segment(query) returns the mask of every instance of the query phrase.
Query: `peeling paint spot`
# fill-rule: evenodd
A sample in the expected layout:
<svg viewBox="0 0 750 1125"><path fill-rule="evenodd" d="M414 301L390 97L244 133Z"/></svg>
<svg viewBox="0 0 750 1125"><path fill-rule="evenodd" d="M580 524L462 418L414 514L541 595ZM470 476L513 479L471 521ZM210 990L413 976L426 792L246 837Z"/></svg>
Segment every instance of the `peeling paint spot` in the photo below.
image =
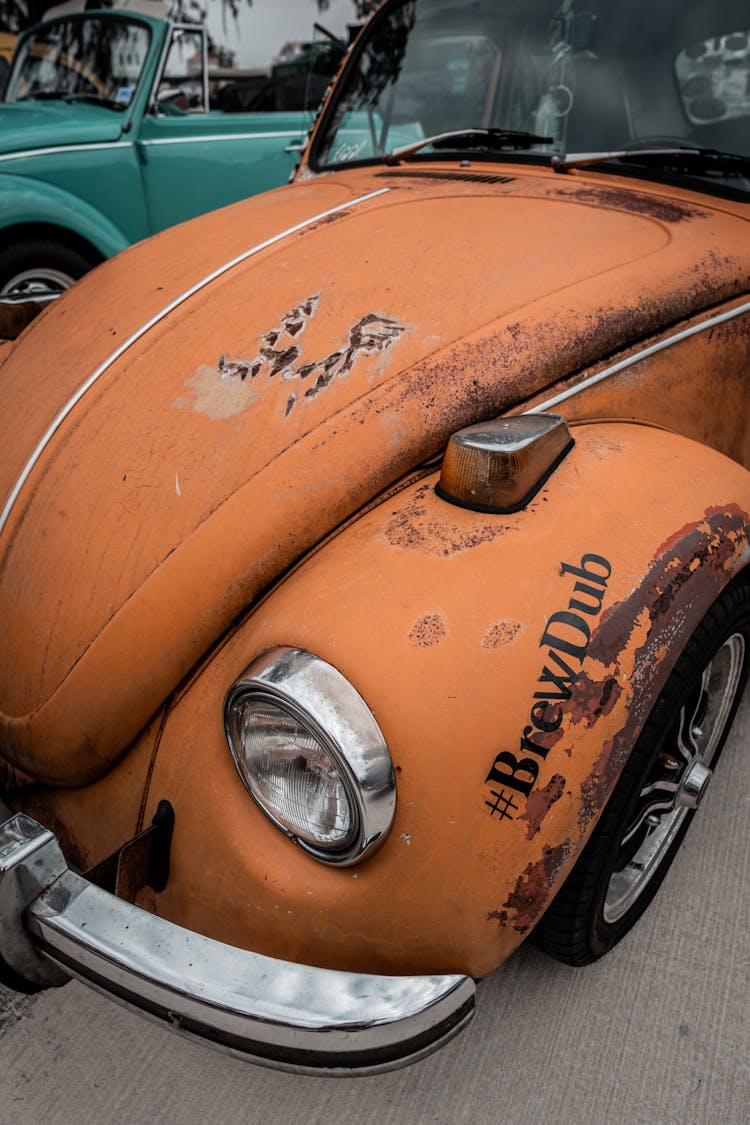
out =
<svg viewBox="0 0 750 1125"><path fill-rule="evenodd" d="M213 420L228 419L239 414L260 397L257 389L239 380L228 382L222 380L218 369L202 364L185 384L193 394L192 407L194 412L204 414ZM187 400L181 398L172 403L173 407L178 408Z"/></svg>
<svg viewBox="0 0 750 1125"><path fill-rule="evenodd" d="M179 481L178 475L176 472L175 477L175 491L177 496L181 498L182 490Z"/></svg>
<svg viewBox="0 0 750 1125"><path fill-rule="evenodd" d="M521 629L521 624L504 621L493 624L486 630L481 643L483 649L497 649L511 642L517 636Z"/></svg>
<svg viewBox="0 0 750 1125"><path fill-rule="evenodd" d="M400 835L400 839L404 840L407 845L410 844L411 840L411 835L405 832Z"/></svg>
<svg viewBox="0 0 750 1125"><path fill-rule="evenodd" d="M559 774L555 774L544 788L535 790L528 797L524 814L517 819L528 822L527 831L527 839L531 839L540 831L542 823L552 805L562 797L565 787L565 778Z"/></svg>
<svg viewBox="0 0 750 1125"><path fill-rule="evenodd" d="M534 863L530 863L519 877L513 891L503 906L507 912L502 924L509 918L517 932L526 933L540 917L548 898L571 851L570 839L556 846L544 845L540 859Z"/></svg>
<svg viewBox="0 0 750 1125"><path fill-rule="evenodd" d="M447 636L449 632L446 618L441 613L427 614L419 619L409 632L408 637L410 644L416 647L423 648L431 647L437 644Z"/></svg>
<svg viewBox="0 0 750 1125"><path fill-rule="evenodd" d="M670 669L665 656L680 651L710 604L715 600L732 572L733 566L747 547L747 529L750 517L733 503L725 508L709 508L703 519L687 525L662 544L641 584L624 601L604 612L600 626L592 638L588 655L605 667L625 666L634 668L629 685L631 702L623 728L604 744L588 778L581 783L579 822L583 832L599 816L626 762ZM600 683L587 682L588 705L606 715L614 706L624 687L606 678ZM584 700L574 713L574 720L591 726L598 716L587 715Z"/></svg>
<svg viewBox="0 0 750 1125"><path fill-rule="evenodd" d="M399 338L406 328L391 317L374 312L366 314L349 329L348 340L323 359L300 364L303 353L302 345L294 342L303 332L308 320L315 315L320 297L320 292L308 297L283 316L278 324L259 338L261 346L253 359L231 358L222 354L218 360L217 369L221 379L237 379L241 382L263 378L270 380L278 376L284 381L315 379L305 390L303 398L314 398L334 380L348 375L360 355L375 355L387 349ZM289 416L297 401L297 394L290 394L286 402L285 417Z"/></svg>

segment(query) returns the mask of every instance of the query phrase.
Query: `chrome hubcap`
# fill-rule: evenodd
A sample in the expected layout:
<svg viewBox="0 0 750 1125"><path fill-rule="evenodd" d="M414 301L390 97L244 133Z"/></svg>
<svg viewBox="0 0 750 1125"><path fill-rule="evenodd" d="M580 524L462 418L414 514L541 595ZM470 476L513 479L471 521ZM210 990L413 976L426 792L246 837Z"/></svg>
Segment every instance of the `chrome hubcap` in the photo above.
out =
<svg viewBox="0 0 750 1125"><path fill-rule="evenodd" d="M8 280L5 285L0 288L0 297L27 297L31 300L36 296L52 292L60 293L67 289L73 284L75 279L66 272L49 267L40 266L23 271Z"/></svg>
<svg viewBox="0 0 750 1125"><path fill-rule="evenodd" d="M681 709L649 776L640 792L633 819L621 839L619 856L608 886L603 911L605 921L610 924L617 922L634 904L665 858L688 812L697 808L706 793L712 774L711 765L728 722L741 679L745 656L745 638L737 632L727 639L704 670L699 684Z"/></svg>

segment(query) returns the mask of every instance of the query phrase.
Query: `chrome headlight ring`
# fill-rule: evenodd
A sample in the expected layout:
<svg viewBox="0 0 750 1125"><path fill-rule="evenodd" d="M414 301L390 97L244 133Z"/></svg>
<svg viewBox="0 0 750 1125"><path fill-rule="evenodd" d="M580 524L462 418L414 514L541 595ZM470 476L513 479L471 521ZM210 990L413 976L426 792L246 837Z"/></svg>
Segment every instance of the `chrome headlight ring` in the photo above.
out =
<svg viewBox="0 0 750 1125"><path fill-rule="evenodd" d="M228 691L224 706L224 724L228 744L243 783L260 809L283 832L309 854L326 863L343 866L355 864L371 856L384 841L394 819L396 799L395 778L388 748L372 712L354 687L335 667L303 649L275 648L258 657ZM304 814L304 801L314 801L322 818Z"/></svg>

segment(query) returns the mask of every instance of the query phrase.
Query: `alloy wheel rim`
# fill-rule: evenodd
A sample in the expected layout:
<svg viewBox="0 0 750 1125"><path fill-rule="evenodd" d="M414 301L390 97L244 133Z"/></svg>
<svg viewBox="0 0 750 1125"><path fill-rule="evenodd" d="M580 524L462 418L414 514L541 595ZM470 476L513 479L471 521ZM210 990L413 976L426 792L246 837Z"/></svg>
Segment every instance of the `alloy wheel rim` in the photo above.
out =
<svg viewBox="0 0 750 1125"><path fill-rule="evenodd" d="M608 884L603 910L604 921L609 924L617 923L633 906L664 861L688 813L697 807L705 794L711 777L711 766L730 718L741 681L745 658L745 638L739 631L728 638L705 667L697 686L683 705L639 794L632 821L621 837L618 858Z"/></svg>
<svg viewBox="0 0 750 1125"><path fill-rule="evenodd" d="M49 267L39 266L18 273L8 280L0 290L0 297L27 297L31 299L37 296L51 293L61 293L73 285L75 279L64 271Z"/></svg>

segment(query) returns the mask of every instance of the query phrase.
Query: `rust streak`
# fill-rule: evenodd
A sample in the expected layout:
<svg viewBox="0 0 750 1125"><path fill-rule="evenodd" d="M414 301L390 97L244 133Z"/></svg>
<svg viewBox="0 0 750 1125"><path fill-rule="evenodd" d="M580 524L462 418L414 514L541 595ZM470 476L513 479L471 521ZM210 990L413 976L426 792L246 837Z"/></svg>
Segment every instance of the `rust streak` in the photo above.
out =
<svg viewBox="0 0 750 1125"><path fill-rule="evenodd" d="M528 822L527 829L527 839L532 839L540 830L543 821L553 804L561 798L564 792L566 781L560 774L555 774L544 788L532 791L527 800L525 813L517 819Z"/></svg>
<svg viewBox="0 0 750 1125"><path fill-rule="evenodd" d="M539 918L547 902L551 889L556 883L559 874L571 851L571 841L567 839L556 846L544 845L540 859L534 863L529 863L516 882L514 890L503 905L505 917L501 924L511 921L514 929L521 934L526 933Z"/></svg>
<svg viewBox="0 0 750 1125"><path fill-rule="evenodd" d="M671 668L664 654L680 652L708 606L715 600L731 574L731 565L747 547L747 530L750 518L734 504L707 510L702 520L688 525L665 541L640 585L625 600L604 612L598 631L593 635L588 656L608 667L619 664L637 629L645 634L635 648L632 660L631 702L624 725L614 737L605 742L588 778L581 784L579 824L584 832L602 811ZM598 706L602 715L612 708L623 689L619 683L608 690L609 677L600 684L589 683L586 700L577 703L573 721L593 725L586 707Z"/></svg>

